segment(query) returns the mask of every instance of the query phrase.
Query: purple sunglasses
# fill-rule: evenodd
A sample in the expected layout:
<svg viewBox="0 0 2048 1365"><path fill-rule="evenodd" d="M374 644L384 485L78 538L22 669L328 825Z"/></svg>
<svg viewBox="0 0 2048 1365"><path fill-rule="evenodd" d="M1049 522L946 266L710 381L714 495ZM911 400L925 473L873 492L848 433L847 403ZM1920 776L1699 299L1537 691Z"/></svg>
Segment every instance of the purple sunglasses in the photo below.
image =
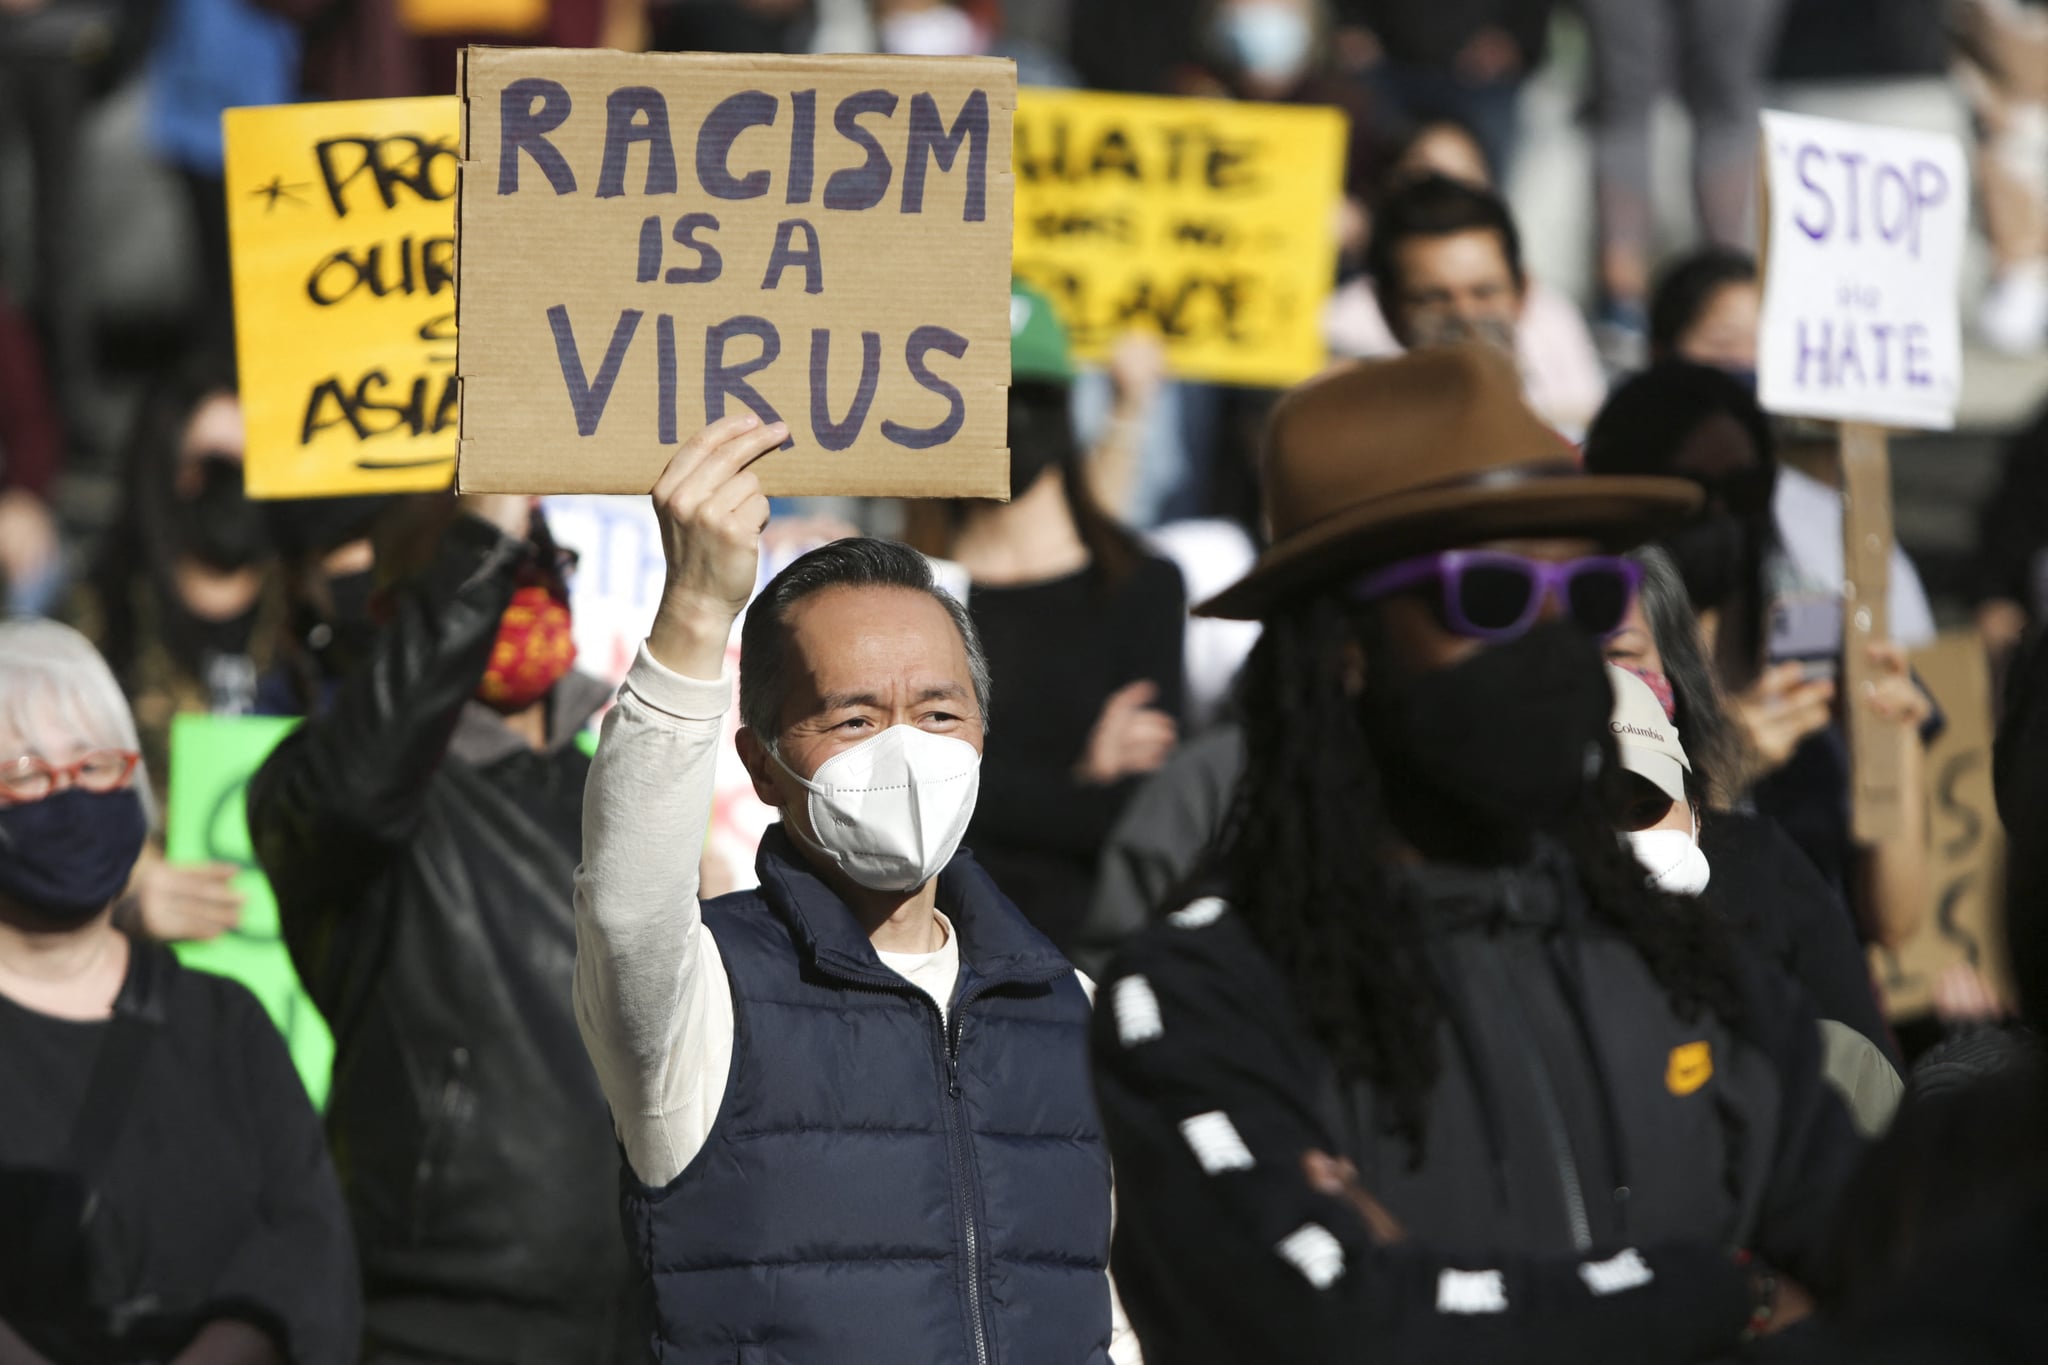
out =
<svg viewBox="0 0 2048 1365"><path fill-rule="evenodd" d="M1371 601L1434 582L1440 585L1444 625L1457 634L1482 640L1503 641L1523 635L1539 619L1545 601L1555 596L1577 627L1603 639L1619 630L1636 595L1643 574L1640 566L1624 558L1599 555L1552 563L1494 551L1456 550L1402 560L1360 578L1348 591L1353 600Z"/></svg>

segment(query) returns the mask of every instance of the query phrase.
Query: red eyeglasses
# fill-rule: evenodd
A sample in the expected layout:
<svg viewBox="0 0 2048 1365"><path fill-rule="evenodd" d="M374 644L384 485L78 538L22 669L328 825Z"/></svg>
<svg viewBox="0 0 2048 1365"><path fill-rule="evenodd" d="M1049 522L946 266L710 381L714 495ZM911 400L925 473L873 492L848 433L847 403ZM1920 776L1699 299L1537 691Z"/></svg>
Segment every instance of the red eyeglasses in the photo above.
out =
<svg viewBox="0 0 2048 1365"><path fill-rule="evenodd" d="M17 804L39 800L69 786L97 794L105 794L122 788L127 784L140 760L138 752L113 749L91 751L71 764L53 764L33 755L25 755L0 767L0 804Z"/></svg>

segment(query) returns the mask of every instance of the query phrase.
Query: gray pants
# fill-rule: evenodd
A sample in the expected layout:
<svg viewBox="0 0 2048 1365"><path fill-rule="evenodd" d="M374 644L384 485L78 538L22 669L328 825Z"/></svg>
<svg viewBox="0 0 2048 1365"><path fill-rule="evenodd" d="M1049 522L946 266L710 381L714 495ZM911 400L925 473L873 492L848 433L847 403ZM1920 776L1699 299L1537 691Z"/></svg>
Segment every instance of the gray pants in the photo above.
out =
<svg viewBox="0 0 2048 1365"><path fill-rule="evenodd" d="M1592 42L1595 71L1595 144L1602 247L1648 256L1652 228L1650 119L1659 95L1672 90L1687 108L1694 130L1693 175L1698 212L1706 236L1728 245L1746 245L1753 239L1750 204L1765 72L1779 31L1785 0L1580 0Z"/></svg>

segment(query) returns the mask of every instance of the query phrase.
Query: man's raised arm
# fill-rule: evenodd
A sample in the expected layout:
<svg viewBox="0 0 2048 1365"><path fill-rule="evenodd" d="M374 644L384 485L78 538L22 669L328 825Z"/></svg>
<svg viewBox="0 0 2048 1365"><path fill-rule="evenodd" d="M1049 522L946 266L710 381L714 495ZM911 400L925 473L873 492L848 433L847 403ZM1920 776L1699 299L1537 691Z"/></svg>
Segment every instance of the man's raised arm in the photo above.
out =
<svg viewBox="0 0 2048 1365"><path fill-rule="evenodd" d="M604 723L585 794L583 860L576 882L577 957L574 990L577 1019L634 1171L647 1184L662 1186L679 1174L701 1146L722 1096L732 1050L730 990L698 909L699 863L711 811L717 743L733 689L723 665L731 629L755 586L760 533L770 509L749 466L787 436L780 423L764 427L750 414L716 422L681 447L652 490L669 568L653 627Z"/></svg>

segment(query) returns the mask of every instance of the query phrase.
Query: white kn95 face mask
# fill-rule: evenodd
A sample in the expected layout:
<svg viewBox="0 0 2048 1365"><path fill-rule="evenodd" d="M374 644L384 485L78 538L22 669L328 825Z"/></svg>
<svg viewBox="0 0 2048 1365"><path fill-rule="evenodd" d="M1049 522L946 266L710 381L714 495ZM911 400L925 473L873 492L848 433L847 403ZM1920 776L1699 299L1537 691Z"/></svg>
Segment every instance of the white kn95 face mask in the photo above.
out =
<svg viewBox="0 0 2048 1365"><path fill-rule="evenodd" d="M978 794L980 754L965 740L933 734L909 725L896 725L829 758L808 780L798 775L776 754L775 761L808 792L806 808L815 838L807 838L787 820L790 835L838 867L856 884L878 891L911 891L924 885L950 861L969 824Z"/></svg>
<svg viewBox="0 0 2048 1365"><path fill-rule="evenodd" d="M1637 860L1647 871L1651 882L1666 892L1697 897L1710 883L1710 865L1694 834L1681 830L1654 829L1630 832L1626 836Z"/></svg>

